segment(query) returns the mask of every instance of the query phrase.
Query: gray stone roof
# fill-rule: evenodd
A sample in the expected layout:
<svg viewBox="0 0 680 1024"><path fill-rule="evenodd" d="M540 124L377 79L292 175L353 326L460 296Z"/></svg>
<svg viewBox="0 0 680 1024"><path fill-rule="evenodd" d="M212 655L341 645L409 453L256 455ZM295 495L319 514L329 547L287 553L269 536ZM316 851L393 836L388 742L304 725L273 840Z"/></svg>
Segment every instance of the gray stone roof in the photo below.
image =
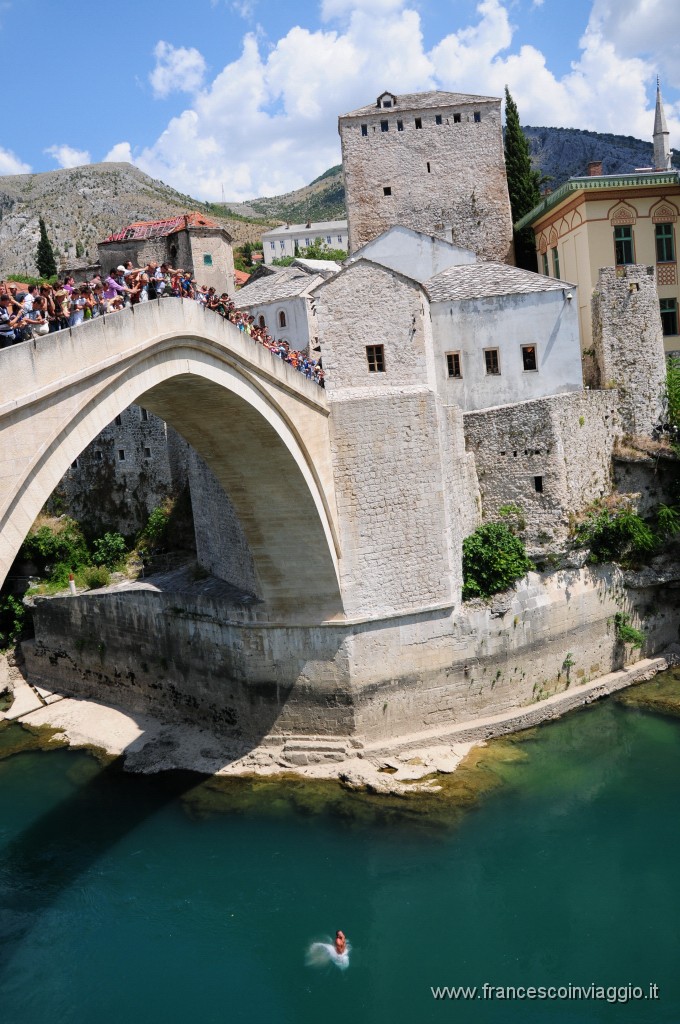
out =
<svg viewBox="0 0 680 1024"><path fill-rule="evenodd" d="M426 281L424 287L432 302L442 302L514 294L532 293L559 290L575 287L567 282L507 265L503 263L481 261L474 264L458 265L450 267Z"/></svg>
<svg viewBox="0 0 680 1024"><path fill-rule="evenodd" d="M347 220L339 220L297 224L281 225L262 233L262 238L266 239L293 236L301 237L314 235L316 233L333 233L341 231L346 233L348 225Z"/></svg>
<svg viewBox="0 0 680 1024"><path fill-rule="evenodd" d="M302 295L320 283L324 279L320 275L311 273L298 267L292 266L280 269L276 274L264 276L252 283L248 284L238 292L234 300L236 308L242 308L297 297Z"/></svg>
<svg viewBox="0 0 680 1024"><path fill-rule="evenodd" d="M497 97L493 97L449 92L445 91L430 91L413 94L396 94L396 103L393 107L385 109L377 106L375 102L340 116L341 118L348 117L362 116L379 113L384 116L386 112L393 112L440 108L446 106L456 106L468 103L481 102L500 102Z"/></svg>

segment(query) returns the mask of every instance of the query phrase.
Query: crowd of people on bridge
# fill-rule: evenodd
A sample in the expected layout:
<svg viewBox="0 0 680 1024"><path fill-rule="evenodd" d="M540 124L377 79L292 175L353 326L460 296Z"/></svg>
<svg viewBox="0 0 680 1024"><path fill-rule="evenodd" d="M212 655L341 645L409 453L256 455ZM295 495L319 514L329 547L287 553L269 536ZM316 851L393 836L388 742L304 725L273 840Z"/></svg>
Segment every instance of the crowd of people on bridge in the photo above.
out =
<svg viewBox="0 0 680 1024"><path fill-rule="evenodd" d="M290 348L287 342L274 340L264 324L256 324L253 316L237 308L226 292L219 295L214 287L199 286L190 273L151 261L145 268L136 268L129 262L111 269L107 277L97 274L86 284L76 284L72 275L55 284L28 285L21 289L19 285L8 283L0 287L0 348L79 325L88 321L136 304L167 297L181 297L194 300L234 324L237 328L320 386L324 387L324 373L320 361Z"/></svg>

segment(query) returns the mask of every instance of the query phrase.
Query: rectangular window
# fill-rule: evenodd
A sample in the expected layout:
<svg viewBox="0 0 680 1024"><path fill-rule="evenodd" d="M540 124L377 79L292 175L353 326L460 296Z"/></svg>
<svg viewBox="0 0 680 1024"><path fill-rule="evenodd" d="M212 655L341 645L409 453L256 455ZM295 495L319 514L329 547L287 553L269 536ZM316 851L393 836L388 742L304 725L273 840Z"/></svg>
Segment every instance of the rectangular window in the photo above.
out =
<svg viewBox="0 0 680 1024"><path fill-rule="evenodd" d="M418 129L422 129L422 119L420 118L415 118L415 128Z"/></svg>
<svg viewBox="0 0 680 1024"><path fill-rule="evenodd" d="M632 226L619 226L614 228L615 258L615 262L617 266L629 265L634 263Z"/></svg>
<svg viewBox="0 0 680 1024"><path fill-rule="evenodd" d="M103 455L101 450L95 450L94 453L94 457L95 461L102 461L103 459Z"/></svg>
<svg viewBox="0 0 680 1024"><path fill-rule="evenodd" d="M498 349L485 349L484 354L486 374L489 375L500 375L499 356Z"/></svg>
<svg viewBox="0 0 680 1024"><path fill-rule="evenodd" d="M71 465L71 469L76 470L79 468L79 461L77 458Z"/></svg>
<svg viewBox="0 0 680 1024"><path fill-rule="evenodd" d="M547 251L541 254L542 258L542 264L543 274L547 276L550 274L549 265Z"/></svg>
<svg viewBox="0 0 680 1024"><path fill-rule="evenodd" d="M144 455L145 459L150 459L151 457L151 451L150 447L145 447L144 450Z"/></svg>
<svg viewBox="0 0 680 1024"><path fill-rule="evenodd" d="M473 113L473 116L474 122L477 123L481 122L481 112L477 111Z"/></svg>
<svg viewBox="0 0 680 1024"><path fill-rule="evenodd" d="M116 426L121 426L122 424L122 420L121 415L117 415L115 418L114 422Z"/></svg>
<svg viewBox="0 0 680 1024"><path fill-rule="evenodd" d="M404 129L403 121L398 119L397 124L397 130L401 133Z"/></svg>
<svg viewBox="0 0 680 1024"><path fill-rule="evenodd" d="M442 115L438 114L436 115L435 116L435 124L438 125L442 125Z"/></svg>
<svg viewBox="0 0 680 1024"><path fill-rule="evenodd" d="M521 348L522 352L523 368L524 371L536 371L537 369L536 347L532 345L526 345Z"/></svg>
<svg viewBox="0 0 680 1024"><path fill-rule="evenodd" d="M382 120L380 124L381 128L381 132L388 132L389 128L389 125L387 120Z"/></svg>
<svg viewBox="0 0 680 1024"><path fill-rule="evenodd" d="M390 196L392 195L392 191L391 186L384 186L383 188L383 192L384 196Z"/></svg>
<svg viewBox="0 0 680 1024"><path fill-rule="evenodd" d="M448 378L462 378L460 352L451 352L446 354L447 370Z"/></svg>
<svg viewBox="0 0 680 1024"><path fill-rule="evenodd" d="M149 418L149 413L147 412L149 411L144 408L140 407L140 418L142 422L148 422Z"/></svg>
<svg viewBox="0 0 680 1024"><path fill-rule="evenodd" d="M534 476L534 485L536 493L543 493L543 476Z"/></svg>
<svg viewBox="0 0 680 1024"><path fill-rule="evenodd" d="M270 241L270 249L275 251L275 243L274 241Z"/></svg>
<svg viewBox="0 0 680 1024"><path fill-rule="evenodd" d="M326 243L331 246L332 240L331 236L326 236Z"/></svg>
<svg viewBox="0 0 680 1024"><path fill-rule="evenodd" d="M125 461L125 452L123 449L119 449L121 450L118 450L118 460L122 462L123 461Z"/></svg>
<svg viewBox="0 0 680 1024"><path fill-rule="evenodd" d="M662 324L663 336L678 335L678 322L677 299L660 299L660 309Z"/></svg>
<svg viewBox="0 0 680 1024"><path fill-rule="evenodd" d="M340 236L337 236L337 241L342 244L343 240L343 236L342 235L338 235Z"/></svg>
<svg viewBox="0 0 680 1024"><path fill-rule="evenodd" d="M310 246L311 242L310 238L305 238L305 246L308 247Z"/></svg>
<svg viewBox="0 0 680 1024"><path fill-rule="evenodd" d="M428 161L426 165L427 167L427 173L431 173L431 165L429 161Z"/></svg>
<svg viewBox="0 0 680 1024"><path fill-rule="evenodd" d="M366 353L369 372L385 372L384 357L384 345L370 345L366 347Z"/></svg>
<svg viewBox="0 0 680 1024"><path fill-rule="evenodd" d="M361 135L365 137L366 136L368 135L368 128L367 124L362 124L361 127Z"/></svg>
<svg viewBox="0 0 680 1024"><path fill-rule="evenodd" d="M673 227L672 223L655 224L656 246L656 256L657 262L675 262L674 247Z"/></svg>
<svg viewBox="0 0 680 1024"><path fill-rule="evenodd" d="M453 124L457 124L461 123L461 114L459 113L454 113L453 118Z"/></svg>
<svg viewBox="0 0 680 1024"><path fill-rule="evenodd" d="M560 268L558 248L556 246L551 248L553 267L553 276L558 279L560 279Z"/></svg>
<svg viewBox="0 0 680 1024"><path fill-rule="evenodd" d="M213 266L213 259L212 254L203 253L203 262L204 266Z"/></svg>
<svg viewBox="0 0 680 1024"><path fill-rule="evenodd" d="M280 240L280 248L281 250L285 250L285 240ZM297 241L294 243L297 244Z"/></svg>
<svg viewBox="0 0 680 1024"><path fill-rule="evenodd" d="M392 106L392 101L387 99L384 99L382 103L383 108L391 108Z"/></svg>

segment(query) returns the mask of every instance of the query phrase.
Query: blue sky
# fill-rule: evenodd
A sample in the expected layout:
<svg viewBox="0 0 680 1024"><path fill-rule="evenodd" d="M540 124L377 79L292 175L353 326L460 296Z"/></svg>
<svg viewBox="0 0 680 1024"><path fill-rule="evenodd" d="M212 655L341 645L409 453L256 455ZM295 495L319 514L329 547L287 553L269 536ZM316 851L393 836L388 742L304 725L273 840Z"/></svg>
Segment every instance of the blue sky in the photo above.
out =
<svg viewBox="0 0 680 1024"><path fill-rule="evenodd" d="M672 145L680 148L680 5L659 0L343 0L298 0L294 4L271 0L163 0L157 6L125 0L98 8L67 0L0 0L0 23L6 96L33 116L12 118L17 130L5 130L0 143L0 174L40 171L109 159L130 159L149 174L201 199L240 199L284 192L301 186L340 159L336 115L371 101L383 88L397 92L436 88L500 96L507 83L527 124L588 128L650 138L656 73L661 76Z"/></svg>

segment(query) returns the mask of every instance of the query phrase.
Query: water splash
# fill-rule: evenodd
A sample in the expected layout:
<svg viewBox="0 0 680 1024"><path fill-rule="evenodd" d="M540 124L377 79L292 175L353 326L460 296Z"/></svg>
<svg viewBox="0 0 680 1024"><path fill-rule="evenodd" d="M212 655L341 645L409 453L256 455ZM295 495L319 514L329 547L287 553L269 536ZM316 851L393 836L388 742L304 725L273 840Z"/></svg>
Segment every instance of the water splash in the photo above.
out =
<svg viewBox="0 0 680 1024"><path fill-rule="evenodd" d="M346 970L349 966L349 957L351 949L351 945L347 941L345 952L340 955L336 950L332 942L329 938L327 941L320 941L311 943L307 951L305 959L306 966L320 968L332 963L342 970Z"/></svg>

